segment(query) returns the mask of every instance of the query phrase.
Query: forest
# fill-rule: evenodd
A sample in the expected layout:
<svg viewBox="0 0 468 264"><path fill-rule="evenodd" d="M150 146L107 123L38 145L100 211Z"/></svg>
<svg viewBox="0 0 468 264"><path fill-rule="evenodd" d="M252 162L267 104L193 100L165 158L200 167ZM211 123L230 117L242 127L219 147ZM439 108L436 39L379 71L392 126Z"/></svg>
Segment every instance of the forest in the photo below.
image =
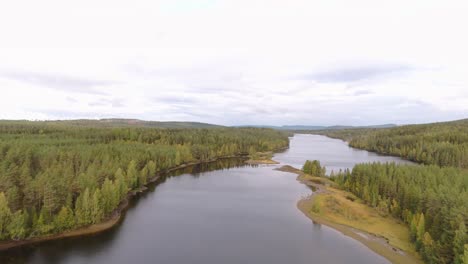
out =
<svg viewBox="0 0 468 264"><path fill-rule="evenodd" d="M369 205L376 208L381 214L394 216L405 222L410 227L412 240L423 257L426 263L468 263L468 236L467 232L468 216L468 119L457 121L418 125L411 125L380 129L350 129L322 131L311 131L311 133L321 134L348 141L350 146L375 152L397 156L423 164L419 166L388 164L357 164L351 172L347 171L332 175L332 179L342 188L355 194Z"/></svg>
<svg viewBox="0 0 468 264"><path fill-rule="evenodd" d="M348 141L350 146L389 155L399 156L416 162L430 165L449 166L464 168L468 168L468 119L449 122L415 125L410 125L381 129L349 129L339 130L311 131L311 133L318 134L323 134L333 138L338 138Z"/></svg>
<svg viewBox="0 0 468 264"><path fill-rule="evenodd" d="M354 167L352 172L346 171L333 176L332 179L342 188L351 192L362 199L367 204L377 209L380 214L396 217L407 224L410 228L411 238L426 263L453 263L458 264L467 263L468 243L468 236L466 227L468 223L468 172L459 168L447 167L442 168L434 165L424 165L420 166L372 163L374 164L359 164Z"/></svg>
<svg viewBox="0 0 468 264"><path fill-rule="evenodd" d="M150 179L167 170L183 164L210 161L217 158L248 155L261 151L272 151L287 147L289 143L286 133L270 129L254 128L227 128L223 127L203 128L152 128L148 127L108 125L94 125L87 122L86 126L61 122L17 121L0 121L0 241L19 240L57 233L99 222L110 216L131 191L143 187Z"/></svg>

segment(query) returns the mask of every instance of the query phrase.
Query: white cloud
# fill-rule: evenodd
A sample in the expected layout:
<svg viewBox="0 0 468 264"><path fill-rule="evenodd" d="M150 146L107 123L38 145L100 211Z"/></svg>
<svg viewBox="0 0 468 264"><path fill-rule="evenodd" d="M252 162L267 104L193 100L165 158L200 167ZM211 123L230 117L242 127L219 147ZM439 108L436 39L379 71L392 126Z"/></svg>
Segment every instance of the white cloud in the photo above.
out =
<svg viewBox="0 0 468 264"><path fill-rule="evenodd" d="M123 117L157 120L189 120L227 124L361 124L426 122L462 118L468 113L468 51L468 36L464 34L468 9L464 1L342 1L338 0L308 1L237 0L173 1L79 1L74 4L47 0L43 1L11 1L0 8L0 29L1 34L0 65L0 118L14 119L18 118L35 119Z"/></svg>

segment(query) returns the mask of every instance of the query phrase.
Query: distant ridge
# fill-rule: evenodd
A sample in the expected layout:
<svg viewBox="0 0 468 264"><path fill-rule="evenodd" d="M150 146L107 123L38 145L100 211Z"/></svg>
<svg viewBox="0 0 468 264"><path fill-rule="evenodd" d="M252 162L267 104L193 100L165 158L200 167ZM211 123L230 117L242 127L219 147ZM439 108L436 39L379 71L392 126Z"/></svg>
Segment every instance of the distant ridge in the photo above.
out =
<svg viewBox="0 0 468 264"><path fill-rule="evenodd" d="M395 127L398 125L394 124L382 124L382 125L360 126L344 126L340 125L330 126L319 126L299 125L295 125L273 126L264 126L260 125L248 126L240 126L243 127L256 127L269 128L281 130L340 130L344 129L363 128L388 128Z"/></svg>
<svg viewBox="0 0 468 264"><path fill-rule="evenodd" d="M136 119L112 118L105 119L87 119L65 120L54 120L38 121L16 120L0 120L0 124L4 122L19 122L32 123L37 122L56 125L65 125L87 127L137 127L160 128L174 128L172 129L181 128L221 128L225 126L223 126L205 123L197 122L171 121L163 122L165 121L148 121Z"/></svg>
<svg viewBox="0 0 468 264"><path fill-rule="evenodd" d="M99 122L104 123L119 125L126 126L141 126L148 127L171 128L205 128L224 127L224 126L206 123L197 122L181 121L147 121L136 119L100 119Z"/></svg>

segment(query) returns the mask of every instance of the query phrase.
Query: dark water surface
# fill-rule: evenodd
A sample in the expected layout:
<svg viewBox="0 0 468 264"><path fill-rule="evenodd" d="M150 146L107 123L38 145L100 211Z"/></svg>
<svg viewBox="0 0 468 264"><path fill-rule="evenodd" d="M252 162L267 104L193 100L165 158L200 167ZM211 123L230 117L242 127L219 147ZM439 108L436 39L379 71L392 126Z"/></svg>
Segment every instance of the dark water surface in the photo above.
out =
<svg viewBox="0 0 468 264"><path fill-rule="evenodd" d="M357 242L328 227L314 224L297 209L296 204L301 197L308 195L312 191L295 180L296 176L292 174L273 170L277 167L285 164L300 167L306 159L317 159L331 170L350 168L356 163L374 161L407 162L394 157L387 157L349 148L344 142L320 136L306 135L295 135L291 140L290 149L273 157L282 165L245 166L239 159L222 161L202 166L197 166L176 172L152 186L150 191L133 200L132 205L121 224L109 231L97 235L47 242L1 253L3 261L14 259L16 263L139 263L242 264L246 263L265 264L339 263L373 264L389 262Z"/></svg>

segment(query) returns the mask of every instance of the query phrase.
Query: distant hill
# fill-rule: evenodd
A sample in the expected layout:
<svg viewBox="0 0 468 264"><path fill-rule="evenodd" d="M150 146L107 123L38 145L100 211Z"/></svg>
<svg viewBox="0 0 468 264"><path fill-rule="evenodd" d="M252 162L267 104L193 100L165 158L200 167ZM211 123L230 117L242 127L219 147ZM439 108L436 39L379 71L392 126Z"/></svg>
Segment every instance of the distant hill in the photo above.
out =
<svg viewBox="0 0 468 264"><path fill-rule="evenodd" d="M271 128L281 130L290 130L294 131L307 130L340 130L344 129L365 128L389 128L398 126L395 124L381 124L383 125L362 126L343 126L339 125L331 126L323 126L301 125L295 125L273 126L264 126L260 125L252 126L242 126L245 127L254 127Z"/></svg>
<svg viewBox="0 0 468 264"><path fill-rule="evenodd" d="M212 124L197 122L173 121L147 121L135 119L102 119L98 122L105 123L114 125L125 126L140 126L147 127L170 128L207 128L222 127L224 126Z"/></svg>
<svg viewBox="0 0 468 264"><path fill-rule="evenodd" d="M37 122L60 125L80 126L85 127L137 127L160 128L220 128L224 126L205 123L195 122L190 122L170 121L166 122L156 121L147 121L136 119L123 119L111 118L109 119L101 119L97 120L89 119L65 120L38 121L12 120L1 120L0 123L9 122Z"/></svg>

